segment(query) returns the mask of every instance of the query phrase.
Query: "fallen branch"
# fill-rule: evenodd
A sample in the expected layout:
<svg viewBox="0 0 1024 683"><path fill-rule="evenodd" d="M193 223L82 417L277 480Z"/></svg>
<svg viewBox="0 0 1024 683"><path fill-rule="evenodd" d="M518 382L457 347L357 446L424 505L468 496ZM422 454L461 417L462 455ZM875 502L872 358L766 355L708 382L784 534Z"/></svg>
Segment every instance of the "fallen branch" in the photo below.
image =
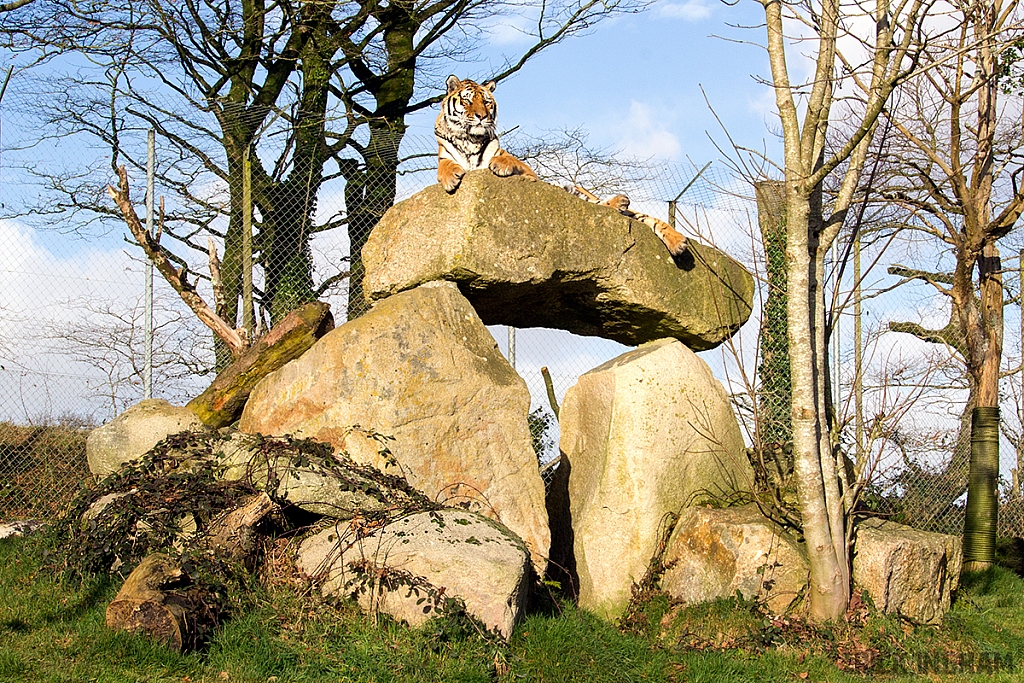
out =
<svg viewBox="0 0 1024 683"><path fill-rule="evenodd" d="M251 570L253 557L257 544L255 527L267 515L276 509L276 505L265 492L253 497L242 505L225 513L213 522L201 544L219 558L247 564Z"/></svg>
<svg viewBox="0 0 1024 683"><path fill-rule="evenodd" d="M226 307L226 299L220 269L221 263L217 253L217 249L212 237L208 237L208 244L209 266L211 279L211 283L214 295L214 309L218 316L222 314Z"/></svg>
<svg viewBox="0 0 1024 683"><path fill-rule="evenodd" d="M166 280L195 314L230 350L234 358L241 356L248 346L242 336L219 316L200 296L193 285L188 282L186 268L176 269L160 248L158 244L143 226L130 200L129 185L125 166L120 166L117 170L119 181L118 189L108 186L107 191L120 210L129 229L150 260Z"/></svg>
<svg viewBox="0 0 1024 683"><path fill-rule="evenodd" d="M223 370L206 390L186 405L208 426L218 428L229 425L239 418L251 391L262 378L299 356L311 347L313 343L333 328L333 318L330 314L328 303L312 302L293 311L258 340L227 368Z"/></svg>

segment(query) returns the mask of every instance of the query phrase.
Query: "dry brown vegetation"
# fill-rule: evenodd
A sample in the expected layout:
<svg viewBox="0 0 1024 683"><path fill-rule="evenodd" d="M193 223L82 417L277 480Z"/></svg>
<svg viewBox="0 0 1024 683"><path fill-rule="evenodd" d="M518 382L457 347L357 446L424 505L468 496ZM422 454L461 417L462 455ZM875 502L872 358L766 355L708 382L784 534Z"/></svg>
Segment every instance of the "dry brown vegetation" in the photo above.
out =
<svg viewBox="0 0 1024 683"><path fill-rule="evenodd" d="M87 465L85 445L89 429L74 425L38 426L22 426L0 421L0 521L34 518L53 519L60 511L91 478Z"/></svg>

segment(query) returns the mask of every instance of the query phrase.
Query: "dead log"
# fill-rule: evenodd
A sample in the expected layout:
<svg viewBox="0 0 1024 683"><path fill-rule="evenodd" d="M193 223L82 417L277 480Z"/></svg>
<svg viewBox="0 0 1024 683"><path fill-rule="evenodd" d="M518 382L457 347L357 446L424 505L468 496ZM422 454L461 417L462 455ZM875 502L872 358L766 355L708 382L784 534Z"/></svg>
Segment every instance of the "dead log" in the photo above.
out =
<svg viewBox="0 0 1024 683"><path fill-rule="evenodd" d="M164 554L158 553L147 556L129 576L115 598L106 609L106 623L109 629L143 633L177 651L181 651L194 643L191 634L197 630L188 624L188 614L200 612L190 601L188 594L174 590L188 582L188 578L178 563Z"/></svg>
<svg viewBox="0 0 1024 683"><path fill-rule="evenodd" d="M206 390L186 405L208 426L218 428L229 425L238 419L251 391L262 378L303 354L314 342L332 329L334 325L328 304L320 302L311 302L291 312L220 374Z"/></svg>
<svg viewBox="0 0 1024 683"><path fill-rule="evenodd" d="M228 347L235 358L239 357L249 345L234 328L216 314L197 292L194 283L189 284L186 269L176 269L160 247L156 238L149 234L140 221L131 201L127 173L124 165L117 168L119 183L118 189L108 186L107 192L117 205L130 231L155 267L203 323L207 325Z"/></svg>
<svg viewBox="0 0 1024 683"><path fill-rule="evenodd" d="M214 521L201 543L205 551L225 560L246 563L250 570L257 544L256 525L267 515L275 509L275 504L265 492L253 497L243 505L226 513Z"/></svg>
<svg viewBox="0 0 1024 683"><path fill-rule="evenodd" d="M201 635L216 625L220 615L203 598L210 593L198 584L198 578L189 575L178 561L161 552L146 557L131 573L106 611L106 623L109 629L143 633L177 651L182 651L196 646ZM215 520L208 533L198 543L197 550L231 562L240 562L251 567L256 545L254 526L276 507L266 493L261 493Z"/></svg>

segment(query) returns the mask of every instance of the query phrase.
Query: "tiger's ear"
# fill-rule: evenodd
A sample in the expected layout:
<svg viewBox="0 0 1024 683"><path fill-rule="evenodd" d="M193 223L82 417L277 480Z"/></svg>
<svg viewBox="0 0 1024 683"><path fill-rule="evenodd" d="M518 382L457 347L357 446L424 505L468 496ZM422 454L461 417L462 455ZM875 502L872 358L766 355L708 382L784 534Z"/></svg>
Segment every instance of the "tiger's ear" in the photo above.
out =
<svg viewBox="0 0 1024 683"><path fill-rule="evenodd" d="M492 80L484 83L483 86L484 88L493 93L496 87L496 82Z"/></svg>
<svg viewBox="0 0 1024 683"><path fill-rule="evenodd" d="M458 90L461 85L460 79L454 75L449 75L447 79L446 78L447 93L450 94Z"/></svg>

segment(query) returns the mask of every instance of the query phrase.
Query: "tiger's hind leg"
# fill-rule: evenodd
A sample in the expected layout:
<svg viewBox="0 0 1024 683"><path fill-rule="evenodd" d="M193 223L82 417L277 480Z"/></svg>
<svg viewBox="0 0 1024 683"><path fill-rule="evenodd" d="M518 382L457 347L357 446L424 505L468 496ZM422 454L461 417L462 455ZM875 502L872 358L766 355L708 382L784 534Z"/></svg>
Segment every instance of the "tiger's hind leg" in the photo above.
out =
<svg viewBox="0 0 1024 683"><path fill-rule="evenodd" d="M506 177L514 175L521 175L530 180L538 180L534 171L524 162L500 148L488 165L491 172L500 177Z"/></svg>
<svg viewBox="0 0 1024 683"><path fill-rule="evenodd" d="M449 159L444 158L440 158L438 164L438 181L447 193L454 193L460 184L462 179L465 174L465 170L460 165Z"/></svg>
<svg viewBox="0 0 1024 683"><path fill-rule="evenodd" d="M648 225L663 242L674 259L687 251L688 247L686 238L668 223L647 214L633 211L629 209L630 201L627 196L619 194L602 201L596 196L580 186L566 186L566 190L573 194L590 202L608 206L629 217Z"/></svg>
<svg viewBox="0 0 1024 683"><path fill-rule="evenodd" d="M657 218L643 213L635 212L631 212L633 218L651 227L654 233L660 238L667 248L670 254L675 258L681 256L688 250L688 246L686 237L673 228L671 225Z"/></svg>
<svg viewBox="0 0 1024 683"><path fill-rule="evenodd" d="M609 206L626 215L630 215L628 209L630 201L628 197L622 194L618 194L603 201L595 195L584 188L577 185L567 185L563 187L568 192L589 202L601 205Z"/></svg>

